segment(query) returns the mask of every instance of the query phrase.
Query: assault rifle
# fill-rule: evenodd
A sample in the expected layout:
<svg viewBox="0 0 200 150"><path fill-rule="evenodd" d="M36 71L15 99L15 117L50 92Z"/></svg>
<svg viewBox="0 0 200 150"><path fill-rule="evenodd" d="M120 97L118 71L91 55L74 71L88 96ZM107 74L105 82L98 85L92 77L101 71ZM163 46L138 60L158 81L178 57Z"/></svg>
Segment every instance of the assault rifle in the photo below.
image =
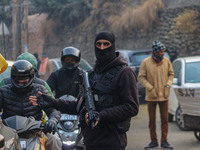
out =
<svg viewBox="0 0 200 150"><path fill-rule="evenodd" d="M97 121L96 117L97 113L95 110L94 100L93 98L92 91L90 85L88 76L88 72L86 71L84 71L82 75L82 84L83 88L82 86L83 97L85 100L85 106L88 113L88 120L89 124L93 130L94 126L95 128L95 122Z"/></svg>

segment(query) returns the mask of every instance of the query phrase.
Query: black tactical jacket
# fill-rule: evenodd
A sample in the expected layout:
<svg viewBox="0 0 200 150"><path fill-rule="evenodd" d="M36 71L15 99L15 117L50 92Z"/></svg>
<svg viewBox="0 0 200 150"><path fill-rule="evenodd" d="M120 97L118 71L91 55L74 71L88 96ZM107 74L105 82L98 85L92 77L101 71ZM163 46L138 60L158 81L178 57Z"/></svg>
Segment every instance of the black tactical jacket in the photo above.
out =
<svg viewBox="0 0 200 150"><path fill-rule="evenodd" d="M47 80L47 82L52 91L55 91L55 98L58 98L62 96L68 94L66 95L71 95L75 97L79 94L79 87L80 79L79 75L81 74L82 70L79 69L79 68L74 72L71 74L67 73L64 69L60 68L62 69L57 70L51 74Z"/></svg>
<svg viewBox="0 0 200 150"><path fill-rule="evenodd" d="M127 67L127 62L117 53L117 57L111 62L102 68L95 67L93 72L90 74L94 74L90 81L90 84L94 93L99 97L102 102L95 102L96 107L99 112L100 116L100 120L97 126L93 129L89 126L82 126L82 133L84 137L84 143L86 144L87 150L98 150L102 149L107 150L125 150L127 143L127 139L126 132L119 132L115 125L130 118L137 115L139 110L139 104L137 84L137 79L135 74L133 70L129 67ZM95 82L104 82L103 78L104 78L106 73L112 68L117 66L126 65L112 80L112 87L114 87L114 93L107 93L110 100L106 101L106 94L99 91L95 88ZM71 101L65 101L57 98L54 102L54 107L58 109L62 112L74 114L76 113L76 103ZM103 105L99 107L98 104Z"/></svg>
<svg viewBox="0 0 200 150"><path fill-rule="evenodd" d="M139 110L138 90L137 87L137 79L135 74L133 70L129 67L124 67L112 80L112 87L114 87L114 93L107 93L107 97L112 100L108 101L103 97L106 97L106 93L102 94L97 92L98 95L103 102L100 102L103 106L100 112L100 121L98 125L93 129L88 126L83 130L84 142L89 150L91 149L96 150L101 147L101 149L108 150L124 150L127 144L126 132L119 132L116 127L116 124L137 115ZM112 61L105 66L101 68L96 65L94 69L94 74L91 85L93 90L95 91L94 86L95 88L95 82L102 82L106 80L102 79L106 76L105 75L110 69L114 67L123 65L127 65L127 61L123 60L120 54L116 53L117 57Z"/></svg>

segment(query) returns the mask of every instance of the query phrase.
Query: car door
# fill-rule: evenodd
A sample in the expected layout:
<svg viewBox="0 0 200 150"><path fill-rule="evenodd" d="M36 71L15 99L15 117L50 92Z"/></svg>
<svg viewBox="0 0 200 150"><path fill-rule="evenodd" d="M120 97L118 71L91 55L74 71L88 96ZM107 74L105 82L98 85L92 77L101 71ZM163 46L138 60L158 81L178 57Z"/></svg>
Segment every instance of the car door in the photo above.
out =
<svg viewBox="0 0 200 150"><path fill-rule="evenodd" d="M173 88L174 88L178 87L182 85L183 75L182 77L183 73L182 75L183 68L182 61L180 60L175 61L172 65L174 70L174 78L173 83L170 89L169 105L169 113L173 115L175 115L176 110L178 106L178 100L176 96Z"/></svg>

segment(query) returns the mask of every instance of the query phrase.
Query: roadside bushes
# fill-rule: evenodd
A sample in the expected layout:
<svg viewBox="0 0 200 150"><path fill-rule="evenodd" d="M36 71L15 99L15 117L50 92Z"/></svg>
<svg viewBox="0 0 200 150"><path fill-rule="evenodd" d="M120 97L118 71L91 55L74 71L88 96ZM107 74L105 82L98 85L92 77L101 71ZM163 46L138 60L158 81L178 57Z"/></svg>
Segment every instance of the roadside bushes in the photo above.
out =
<svg viewBox="0 0 200 150"><path fill-rule="evenodd" d="M158 19L159 12L164 9L164 5L162 1L163 0L147 0L149 1L145 1L143 4L136 7L132 6L128 6L119 14L110 16L108 20L109 21L111 25L111 29L116 33L126 33L132 31L136 32L134 33L143 32L147 32L151 30L153 23L157 21Z"/></svg>

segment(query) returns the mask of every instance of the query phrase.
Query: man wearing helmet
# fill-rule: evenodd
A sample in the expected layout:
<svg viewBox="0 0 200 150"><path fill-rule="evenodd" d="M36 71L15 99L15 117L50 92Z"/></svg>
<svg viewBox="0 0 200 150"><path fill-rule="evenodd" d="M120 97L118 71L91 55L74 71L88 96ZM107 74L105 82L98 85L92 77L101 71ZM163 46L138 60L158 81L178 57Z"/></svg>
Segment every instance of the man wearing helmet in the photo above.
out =
<svg viewBox="0 0 200 150"><path fill-rule="evenodd" d="M38 107L35 107L30 103L29 98L30 95L34 95L37 96L37 90L41 90L45 93L50 96L50 95L46 88L40 84L34 83L35 76L35 72L34 68L31 63L25 60L17 60L13 65L11 69L11 84L9 84L5 85L0 88L0 109L3 109L2 118L3 119L16 115L29 117L31 116L35 118L37 120L41 120L43 113L42 114L42 109ZM56 127L58 122L60 118L60 112L52 108L47 108L49 109L44 109L45 113L47 114L49 118L45 124L45 129L48 133L47 132L48 139L45 145L46 149L61 149L62 145L61 141L55 136L49 133L54 132L53 133L56 131Z"/></svg>
<svg viewBox="0 0 200 150"><path fill-rule="evenodd" d="M149 57L145 59L142 63L139 71L138 78L139 82L146 88L146 95L145 99L147 102L149 117L149 129L150 133L151 141L149 145L144 148L146 149L156 147L158 147L158 141L156 131L156 108L157 104L158 104L160 108L161 124L161 129L162 133L161 140L161 147L173 149L167 141L168 127L168 102L169 98L170 88L172 84L174 73L171 62L168 58L164 57L165 51L165 46L159 41L154 41L152 44L152 56Z"/></svg>
<svg viewBox="0 0 200 150"><path fill-rule="evenodd" d="M81 51L74 47L67 47L62 50L61 58L62 68L53 72L49 77L47 80L47 82L50 87L52 91L55 91L55 97L58 98L66 94L69 95L73 95L71 96L77 97L77 96L79 92L79 86L80 80L79 76L81 73L82 72L80 68L78 68L80 63L81 55Z"/></svg>
<svg viewBox="0 0 200 150"><path fill-rule="evenodd" d="M20 54L17 58L17 60L25 60L29 61L32 65L34 69L35 73L35 77L33 82L39 84L44 85L42 86L46 86L45 87L52 96L53 96L53 94L50 88L47 83L43 80L37 77L36 76L37 71L38 73L37 64L37 60L35 56L32 54L27 52L25 53ZM0 87L7 84L11 84L11 79L10 77L8 78L4 78L0 83Z"/></svg>
<svg viewBox="0 0 200 150"><path fill-rule="evenodd" d="M6 126L1 122L3 121L0 121L0 149L6 149L4 148L11 149L11 148L14 144L14 149L22 150L21 149L19 139L19 138L16 132L14 131L10 128ZM4 57L0 54L0 63L1 61L0 68L0 73L3 73L7 68L8 64ZM14 141L12 141L14 142L8 141L12 138L14 137ZM6 143L10 142L9 143L9 144Z"/></svg>

